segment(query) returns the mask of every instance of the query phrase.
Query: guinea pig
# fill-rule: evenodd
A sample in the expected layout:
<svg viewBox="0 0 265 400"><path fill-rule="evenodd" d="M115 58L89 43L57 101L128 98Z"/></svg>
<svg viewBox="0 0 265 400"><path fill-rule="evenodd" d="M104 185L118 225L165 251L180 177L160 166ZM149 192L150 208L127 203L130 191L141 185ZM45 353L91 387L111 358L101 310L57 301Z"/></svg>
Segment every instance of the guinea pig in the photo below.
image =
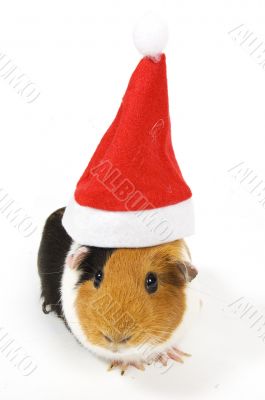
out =
<svg viewBox="0 0 265 400"><path fill-rule="evenodd" d="M199 301L190 288L190 282L197 276L197 270L191 265L189 250L183 239L153 247L137 248L103 248L84 246L73 241L66 232L61 223L65 208L61 208L50 215L45 224L38 255L38 270L40 275L44 313L55 312L64 322L69 330L82 345L97 355L109 361L111 367L116 366L121 369L122 374L129 365L143 370L145 365L159 361L165 366L170 359L181 362L187 354L178 349L178 345L194 314L199 308Z"/></svg>

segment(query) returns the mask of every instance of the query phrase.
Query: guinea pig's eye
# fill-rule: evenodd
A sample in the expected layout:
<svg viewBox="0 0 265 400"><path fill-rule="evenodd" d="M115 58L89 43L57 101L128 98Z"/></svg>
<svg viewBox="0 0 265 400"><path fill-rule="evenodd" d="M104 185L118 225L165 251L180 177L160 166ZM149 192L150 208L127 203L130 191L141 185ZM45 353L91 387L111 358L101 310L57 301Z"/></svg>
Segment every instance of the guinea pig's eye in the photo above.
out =
<svg viewBox="0 0 265 400"><path fill-rule="evenodd" d="M157 275L155 273L151 272L150 272L146 275L145 282L145 287L148 293L150 294L156 292L157 288L158 288L158 284Z"/></svg>
<svg viewBox="0 0 265 400"><path fill-rule="evenodd" d="M99 287L101 282L103 278L103 272L101 271L97 271L94 278L94 284L95 288L98 288Z"/></svg>

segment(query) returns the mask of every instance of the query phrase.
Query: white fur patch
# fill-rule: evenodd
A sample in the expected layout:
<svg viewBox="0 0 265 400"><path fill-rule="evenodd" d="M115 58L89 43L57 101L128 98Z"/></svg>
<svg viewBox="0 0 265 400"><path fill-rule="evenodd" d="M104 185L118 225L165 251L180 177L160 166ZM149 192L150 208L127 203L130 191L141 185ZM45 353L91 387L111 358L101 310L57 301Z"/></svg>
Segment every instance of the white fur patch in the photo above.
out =
<svg viewBox="0 0 265 400"><path fill-rule="evenodd" d="M61 295L62 307L65 318L74 336L78 339L80 343L86 346L87 339L82 329L76 312L75 305L76 298L77 292L75 286L78 281L80 277L80 271L73 269L65 262L61 285ZM66 257L66 261L70 255L73 255L80 245L73 243Z"/></svg>

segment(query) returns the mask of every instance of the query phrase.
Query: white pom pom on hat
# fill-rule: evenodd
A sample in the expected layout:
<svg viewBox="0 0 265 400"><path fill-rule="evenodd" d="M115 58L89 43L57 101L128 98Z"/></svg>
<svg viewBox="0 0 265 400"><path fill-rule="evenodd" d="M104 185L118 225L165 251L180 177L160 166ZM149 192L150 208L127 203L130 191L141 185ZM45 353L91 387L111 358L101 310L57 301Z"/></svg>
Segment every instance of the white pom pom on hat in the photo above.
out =
<svg viewBox="0 0 265 400"><path fill-rule="evenodd" d="M168 37L168 28L166 22L157 15L153 13L148 13L139 20L135 27L133 35L134 43L139 52L144 56L148 56L155 59L159 58L163 51L167 43Z"/></svg>

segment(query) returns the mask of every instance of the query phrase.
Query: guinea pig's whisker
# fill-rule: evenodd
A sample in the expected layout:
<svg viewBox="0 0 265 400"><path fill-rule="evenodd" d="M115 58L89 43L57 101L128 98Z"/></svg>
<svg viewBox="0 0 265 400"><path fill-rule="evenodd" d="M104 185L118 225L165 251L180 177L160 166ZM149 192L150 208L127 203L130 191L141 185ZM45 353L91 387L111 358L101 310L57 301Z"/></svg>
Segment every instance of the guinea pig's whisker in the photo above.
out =
<svg viewBox="0 0 265 400"><path fill-rule="evenodd" d="M159 340L156 338L158 337L162 334L169 334L172 332L168 329L167 331L166 329L162 331L160 330L161 331L155 330L148 330L146 333L146 334L152 336L150 337L154 338L154 342L155 341Z"/></svg>
<svg viewBox="0 0 265 400"><path fill-rule="evenodd" d="M219 301L223 303L226 303L226 301L215 296L211 293L206 292L197 288L192 287L188 287L189 290L192 290L198 293L200 293L206 295Z"/></svg>
<svg viewBox="0 0 265 400"><path fill-rule="evenodd" d="M54 272L40 272L40 275L49 275L56 274L60 274L63 272L61 271L57 271L59 272L56 271Z"/></svg>

